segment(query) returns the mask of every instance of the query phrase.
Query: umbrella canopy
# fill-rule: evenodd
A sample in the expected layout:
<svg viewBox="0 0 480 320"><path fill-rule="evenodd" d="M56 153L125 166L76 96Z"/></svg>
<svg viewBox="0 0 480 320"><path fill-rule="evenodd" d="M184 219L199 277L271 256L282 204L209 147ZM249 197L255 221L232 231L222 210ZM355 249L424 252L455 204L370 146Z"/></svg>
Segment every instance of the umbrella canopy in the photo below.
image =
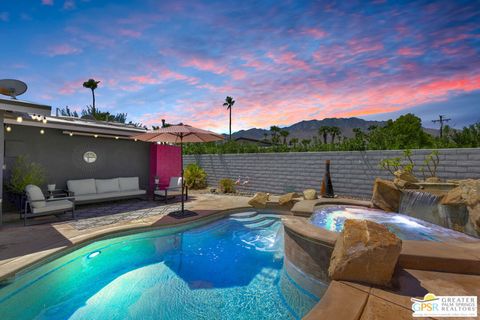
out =
<svg viewBox="0 0 480 320"><path fill-rule="evenodd" d="M131 137L142 141L153 142L182 143L183 142L190 143L203 143L216 141L223 140L225 137L214 132L197 128L187 125L174 125L162 128L161 128Z"/></svg>
<svg viewBox="0 0 480 320"><path fill-rule="evenodd" d="M148 142L157 142L180 143L182 156L181 159L181 167L182 183L184 187L183 153L183 143L198 143L218 141L224 139L224 137L211 131L205 130L182 124L183 125L175 125L161 128L137 135L133 136L132 138ZM184 206L184 188L182 186L181 214L185 213Z"/></svg>

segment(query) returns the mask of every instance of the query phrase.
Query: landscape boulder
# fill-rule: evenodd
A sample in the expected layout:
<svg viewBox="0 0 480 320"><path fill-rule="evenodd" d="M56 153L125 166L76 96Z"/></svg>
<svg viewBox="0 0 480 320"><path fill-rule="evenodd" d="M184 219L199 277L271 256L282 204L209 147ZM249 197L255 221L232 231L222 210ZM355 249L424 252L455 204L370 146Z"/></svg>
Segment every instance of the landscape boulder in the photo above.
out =
<svg viewBox="0 0 480 320"><path fill-rule="evenodd" d="M392 181L385 180L378 178L376 178L373 189L372 204L376 207L381 209L385 211L394 212L398 212L399 207L401 198L401 191L395 185Z"/></svg>
<svg viewBox="0 0 480 320"><path fill-rule="evenodd" d="M480 180L467 179L463 180L456 181L459 185L459 186L449 191L441 200L441 204L446 205L464 205L468 208L469 220L477 232L480 236Z"/></svg>
<svg viewBox="0 0 480 320"><path fill-rule="evenodd" d="M440 183L441 181L441 179L437 177L429 177L425 179L426 182L431 183Z"/></svg>
<svg viewBox="0 0 480 320"><path fill-rule="evenodd" d="M401 250L402 242L396 235L392 233L384 226L375 222L366 220L362 220L346 219L343 231L338 237L330 260L330 265L328 270L330 278L337 280L356 281L375 285L386 286L390 284Z"/></svg>
<svg viewBox="0 0 480 320"><path fill-rule="evenodd" d="M409 171L402 170L398 170L394 172L395 177L401 180L403 180L407 182L414 183L418 182L418 179Z"/></svg>
<svg viewBox="0 0 480 320"><path fill-rule="evenodd" d="M269 199L269 193L259 192L258 192L249 200L248 204L256 208L265 208L267 203Z"/></svg>
<svg viewBox="0 0 480 320"><path fill-rule="evenodd" d="M283 194L285 195L280 196L278 202L280 206L292 206L294 202L294 198L298 196L297 195L295 192L290 192L292 193Z"/></svg>
<svg viewBox="0 0 480 320"><path fill-rule="evenodd" d="M313 200L318 199L317 193L315 189L307 189L303 191L303 195L305 200Z"/></svg>

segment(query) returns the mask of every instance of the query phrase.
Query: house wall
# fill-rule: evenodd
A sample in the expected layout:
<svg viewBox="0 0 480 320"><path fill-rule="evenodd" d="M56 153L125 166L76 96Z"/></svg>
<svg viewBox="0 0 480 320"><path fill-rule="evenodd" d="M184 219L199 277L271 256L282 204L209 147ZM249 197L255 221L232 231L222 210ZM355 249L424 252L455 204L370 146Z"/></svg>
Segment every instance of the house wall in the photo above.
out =
<svg viewBox="0 0 480 320"><path fill-rule="evenodd" d="M45 129L45 135L40 135L40 128L12 125L12 132L5 132L5 157L4 184L8 184L11 170L17 156L27 155L28 159L39 164L44 168L47 175L47 183L55 183L58 188L65 188L67 180L72 179L95 178L105 178L139 176L141 187L146 188L148 184L150 152L150 143L122 140L64 135L61 130ZM83 154L88 151L96 152L97 160L92 163L88 163L83 160Z"/></svg>
<svg viewBox="0 0 480 320"><path fill-rule="evenodd" d="M208 175L207 179L210 186L217 186L220 178L231 178L235 180L241 177L243 182L248 176L249 183L241 190L254 192L265 191L277 194L294 191L300 192L307 188L314 188L319 191L324 172L326 159L331 160L331 173L334 189L337 194L355 196L365 198L371 197L372 188L375 177L391 178L389 173L379 168L380 159L402 156L402 151L378 151L324 152L281 153L241 154L211 155L188 155L184 157L184 164L197 163L206 170ZM447 179L480 178L480 148L470 149L440 149L440 163L437 174L440 178ZM414 150L412 159L420 166L423 162L425 156L433 150Z"/></svg>
<svg viewBox="0 0 480 320"><path fill-rule="evenodd" d="M149 180L150 190L154 190L154 181L155 177L159 177L159 188L162 189L168 186L170 181L170 177L176 177L181 176L181 151L180 147L176 146L166 145L160 145L153 143L150 147L150 176Z"/></svg>

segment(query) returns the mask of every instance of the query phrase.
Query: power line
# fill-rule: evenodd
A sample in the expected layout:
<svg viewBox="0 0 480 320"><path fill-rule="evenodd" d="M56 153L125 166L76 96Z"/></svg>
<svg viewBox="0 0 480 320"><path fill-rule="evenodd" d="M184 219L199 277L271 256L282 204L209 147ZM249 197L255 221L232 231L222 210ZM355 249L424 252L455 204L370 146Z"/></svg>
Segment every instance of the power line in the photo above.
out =
<svg viewBox="0 0 480 320"><path fill-rule="evenodd" d="M440 123L440 138L442 138L443 134L443 127L444 123L445 123L451 120L450 118L445 118L445 115L439 115L439 119L436 120L432 120L433 123Z"/></svg>

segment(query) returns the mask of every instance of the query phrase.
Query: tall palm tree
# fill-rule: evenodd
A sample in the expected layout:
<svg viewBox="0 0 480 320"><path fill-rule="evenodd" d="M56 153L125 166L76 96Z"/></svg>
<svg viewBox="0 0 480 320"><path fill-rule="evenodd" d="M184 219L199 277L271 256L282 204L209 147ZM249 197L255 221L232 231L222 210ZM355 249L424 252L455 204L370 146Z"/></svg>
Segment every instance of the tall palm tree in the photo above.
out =
<svg viewBox="0 0 480 320"><path fill-rule="evenodd" d="M224 107L227 107L227 110L229 110L229 140L233 139L232 138L232 128L231 130L232 124L232 108L235 102L232 97L228 96L225 98L225 102L223 104Z"/></svg>
<svg viewBox="0 0 480 320"><path fill-rule="evenodd" d="M276 144L277 143L279 142L279 134L281 130L278 126L271 126L270 129L272 137L272 143Z"/></svg>
<svg viewBox="0 0 480 320"><path fill-rule="evenodd" d="M327 139L328 135L330 132L330 127L328 126L322 126L318 129L319 135L323 137L323 140L324 144L327 144Z"/></svg>
<svg viewBox="0 0 480 320"><path fill-rule="evenodd" d="M289 134L289 131L285 130L281 130L279 133L282 138L283 136L283 144L286 145L287 145L287 141L286 141Z"/></svg>
<svg viewBox="0 0 480 320"><path fill-rule="evenodd" d="M83 87L90 89L91 89L92 93L93 105L92 103L93 109L94 111L95 109L95 97L94 90L97 89L98 85L100 82L93 79L89 79L89 80L84 82L83 85Z"/></svg>
<svg viewBox="0 0 480 320"><path fill-rule="evenodd" d="M341 133L341 129L339 127L333 126L334 127L330 127L331 141L331 142L333 145L335 141L335 137L340 135Z"/></svg>

